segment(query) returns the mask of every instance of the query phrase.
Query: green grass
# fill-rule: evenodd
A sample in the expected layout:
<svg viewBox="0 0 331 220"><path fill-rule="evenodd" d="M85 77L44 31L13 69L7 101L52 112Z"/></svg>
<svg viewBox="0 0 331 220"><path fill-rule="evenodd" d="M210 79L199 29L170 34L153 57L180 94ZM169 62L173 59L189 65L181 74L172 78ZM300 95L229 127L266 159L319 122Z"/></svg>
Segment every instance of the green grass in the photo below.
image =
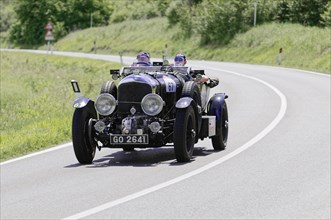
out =
<svg viewBox="0 0 331 220"><path fill-rule="evenodd" d="M274 23L262 25L251 29L245 33L239 34L231 41L229 45L222 47L215 45L202 47L199 43L199 36L195 35L186 40L180 33L178 27L169 27L166 18L156 18L151 20L130 21L114 24L104 27L93 28L74 32L59 41L55 44L55 50L90 52L94 41L96 41L97 49L97 53L104 54L118 54L122 52L126 55L135 55L137 51L144 50L149 51L153 57L163 57L165 43L167 44L169 57L173 57L178 52L186 53L189 59L199 59L223 61L260 64L269 65L278 65L277 60L279 48L283 48L282 61L282 66L311 70L319 72L331 74L331 30L327 28L323 29L315 27L306 27L296 24L278 24Z"/></svg>
<svg viewBox="0 0 331 220"><path fill-rule="evenodd" d="M71 140L71 125L72 115L74 110L72 106L75 97L71 87L70 80L75 79L79 82L82 93L88 97L95 98L98 94L101 84L110 78L109 69L114 68L119 68L118 64L104 61L100 61L78 58L73 58L49 55L42 55L23 53L1 52L1 113L0 117L1 123L0 161L42 149Z"/></svg>

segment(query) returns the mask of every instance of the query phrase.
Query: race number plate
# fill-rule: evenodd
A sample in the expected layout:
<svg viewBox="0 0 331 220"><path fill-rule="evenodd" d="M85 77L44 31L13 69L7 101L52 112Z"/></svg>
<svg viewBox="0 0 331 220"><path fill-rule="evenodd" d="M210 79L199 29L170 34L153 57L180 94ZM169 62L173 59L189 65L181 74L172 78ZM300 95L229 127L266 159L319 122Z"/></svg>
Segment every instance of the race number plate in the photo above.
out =
<svg viewBox="0 0 331 220"><path fill-rule="evenodd" d="M148 135L110 135L110 144L149 144Z"/></svg>

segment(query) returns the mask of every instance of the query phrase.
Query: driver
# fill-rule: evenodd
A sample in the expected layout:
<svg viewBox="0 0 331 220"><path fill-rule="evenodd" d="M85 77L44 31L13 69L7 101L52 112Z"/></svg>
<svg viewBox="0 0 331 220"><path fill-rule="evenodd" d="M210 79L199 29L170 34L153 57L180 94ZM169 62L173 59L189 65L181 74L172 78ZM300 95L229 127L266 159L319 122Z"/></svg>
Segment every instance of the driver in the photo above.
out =
<svg viewBox="0 0 331 220"><path fill-rule="evenodd" d="M142 51L138 53L136 58L137 60L137 62L135 62L130 66L150 66L152 65L150 61L150 54L147 52Z"/></svg>

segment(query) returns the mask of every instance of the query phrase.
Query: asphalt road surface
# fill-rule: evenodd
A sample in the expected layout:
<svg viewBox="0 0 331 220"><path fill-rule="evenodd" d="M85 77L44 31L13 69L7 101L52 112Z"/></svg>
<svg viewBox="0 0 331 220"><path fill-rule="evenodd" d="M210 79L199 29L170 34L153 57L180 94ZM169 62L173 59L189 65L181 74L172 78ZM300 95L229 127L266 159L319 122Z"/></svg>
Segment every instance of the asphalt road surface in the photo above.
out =
<svg viewBox="0 0 331 220"><path fill-rule="evenodd" d="M139 149L133 152L125 152L120 149L103 149L97 153L93 165L80 165L75 158L71 143L59 146L46 151L1 163L1 219L330 219L330 88L331 80L329 75L320 74L292 69L243 64L200 61L189 61L187 63L197 69L204 69L208 75L220 78L220 85L211 90L211 95L216 92L225 92L230 96L227 100L230 126L228 146L225 151L215 152L209 139L196 143L194 157L191 163L177 163L172 147L153 149ZM119 57L98 55L67 53L65 55L86 56L99 59L119 61ZM123 62L130 63L134 59L123 56ZM54 55L64 54L54 51Z"/></svg>

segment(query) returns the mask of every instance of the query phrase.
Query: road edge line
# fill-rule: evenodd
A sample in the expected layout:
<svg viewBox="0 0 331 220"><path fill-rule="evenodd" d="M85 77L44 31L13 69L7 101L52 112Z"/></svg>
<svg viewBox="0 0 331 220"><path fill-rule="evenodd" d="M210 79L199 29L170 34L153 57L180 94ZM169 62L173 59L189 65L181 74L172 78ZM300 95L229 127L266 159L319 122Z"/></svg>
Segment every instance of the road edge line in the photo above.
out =
<svg viewBox="0 0 331 220"><path fill-rule="evenodd" d="M33 153L27 155L12 159L5 161L0 163L0 166L8 164L25 159L39 155L45 153L50 152L64 148L68 147L72 145L72 142L68 142L70 143L67 143L60 145L43 150Z"/></svg>

